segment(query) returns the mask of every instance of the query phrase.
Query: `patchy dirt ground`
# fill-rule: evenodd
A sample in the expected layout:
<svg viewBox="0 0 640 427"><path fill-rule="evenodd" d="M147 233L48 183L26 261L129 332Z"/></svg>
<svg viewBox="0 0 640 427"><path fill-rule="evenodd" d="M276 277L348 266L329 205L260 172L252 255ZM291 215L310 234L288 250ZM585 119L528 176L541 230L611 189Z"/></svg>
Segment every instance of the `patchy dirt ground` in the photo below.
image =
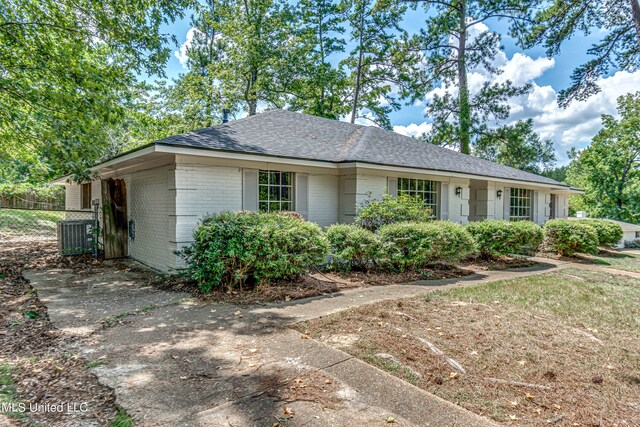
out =
<svg viewBox="0 0 640 427"><path fill-rule="evenodd" d="M408 299L366 306L297 325L298 330L339 348L443 398L500 422L517 425L610 426L640 426L640 281L598 272L571 270L470 288L430 294L425 297Z"/></svg>
<svg viewBox="0 0 640 427"><path fill-rule="evenodd" d="M29 415L13 414L16 421L28 425L35 423L45 425L76 425L81 423L106 424L118 416L118 409L114 403L114 395L112 390L99 384L96 376L88 372L86 360L66 350L71 338L65 337L49 323L46 307L39 300L31 287L21 276L22 269L29 267L62 266L90 271L96 268L97 264L89 258L61 258L56 255L54 244L29 243L10 247L0 246L0 375L2 379L0 389L0 400L7 402L46 405L64 403L86 403L86 412L67 413L38 411Z"/></svg>
<svg viewBox="0 0 640 427"><path fill-rule="evenodd" d="M347 289L359 287L378 286L407 283L424 280L435 280L456 278L472 275L476 271L501 270L531 267L538 264L533 261L521 258L508 258L490 259L492 260L473 258L465 261L458 266L445 264L437 264L419 271L394 272L376 271L364 272L315 271L301 277L296 281L283 281L272 285L246 289L242 291L230 291L214 290L208 293L202 293L196 283L184 277L180 278L161 278L152 285L161 289L188 292L202 300L220 302L227 302L240 305L248 305L279 301L290 301L338 292Z"/></svg>

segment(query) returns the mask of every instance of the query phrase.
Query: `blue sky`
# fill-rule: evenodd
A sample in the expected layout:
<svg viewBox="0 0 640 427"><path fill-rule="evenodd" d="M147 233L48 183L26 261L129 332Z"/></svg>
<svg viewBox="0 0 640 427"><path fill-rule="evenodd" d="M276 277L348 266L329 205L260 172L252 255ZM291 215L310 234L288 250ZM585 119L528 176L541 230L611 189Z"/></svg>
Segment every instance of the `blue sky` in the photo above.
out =
<svg viewBox="0 0 640 427"><path fill-rule="evenodd" d="M602 92L584 102L574 102L566 109L560 109L555 101L557 92L569 86L571 74L575 67L585 62L588 58L586 52L589 46L600 38L602 34L593 34L587 37L577 36L565 45L559 55L551 59L547 59L543 48L539 47L522 51L512 38L503 36L504 55L499 64L504 70L503 77L522 84L531 82L533 89L529 95L511 101L512 107L512 115L507 123L520 119L534 119L534 129L544 138L552 139L557 152L558 164L564 164L568 161L566 153L571 147L584 148L600 128L600 114L615 114L616 98L625 93L640 90L640 72L632 73L623 72L613 73L601 81ZM408 105L390 115L396 132L415 136L429 129L429 120L424 113L424 103L428 101L430 94L425 94L425 99L422 105ZM174 34L181 46L187 41L187 34L191 27L191 19L188 14L183 19L165 27L165 31ZM167 65L166 72L168 78L174 78L186 70L178 59L180 46L172 46L174 53ZM424 22L424 13L409 11L404 22L404 28L410 32L417 31ZM505 33L505 23L499 22L489 22L487 30ZM475 81L479 84L485 80L492 80L485 77L480 73L470 75L470 81ZM477 28L481 31L487 28Z"/></svg>

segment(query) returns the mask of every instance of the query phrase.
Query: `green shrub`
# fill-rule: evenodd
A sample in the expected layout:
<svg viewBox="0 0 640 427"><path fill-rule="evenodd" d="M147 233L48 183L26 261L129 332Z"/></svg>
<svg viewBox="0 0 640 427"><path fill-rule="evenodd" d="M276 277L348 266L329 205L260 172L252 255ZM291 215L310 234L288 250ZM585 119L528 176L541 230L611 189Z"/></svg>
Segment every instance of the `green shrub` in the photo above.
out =
<svg viewBox="0 0 640 427"><path fill-rule="evenodd" d="M224 212L205 218L194 233L194 243L181 252L188 264L191 277L197 281L203 291L208 292L214 287L232 288L238 286L241 290L244 283L265 284L273 280L291 278L305 272L309 266L324 262L329 250L329 243L319 226L313 223L301 221L288 215L273 213Z"/></svg>
<svg viewBox="0 0 640 427"><path fill-rule="evenodd" d="M543 237L542 228L536 224L530 221L517 221L513 222L498 220L488 220L477 222L471 222L465 226L466 230L472 235L478 247L478 250L482 256L491 257L514 254L527 254L535 251L542 242Z"/></svg>
<svg viewBox="0 0 640 427"><path fill-rule="evenodd" d="M381 200L371 200L366 202L359 208L356 216L355 223L360 226L371 231L375 231L386 224L401 222L423 222L433 220L431 208L422 199L418 197L406 195L400 195L396 197L385 194Z"/></svg>
<svg viewBox="0 0 640 427"><path fill-rule="evenodd" d="M585 253L597 253L599 244L597 232L594 227L581 221L577 221L561 219L555 219L547 222L544 226L544 244L546 249L553 251L560 255L567 256L573 256L576 252Z"/></svg>
<svg viewBox="0 0 640 427"><path fill-rule="evenodd" d="M611 221L596 219L585 219L577 221L592 226L596 231L598 238L599 246L611 247L616 246L623 237L623 229L617 224Z"/></svg>
<svg viewBox="0 0 640 427"><path fill-rule="evenodd" d="M376 234L357 225L341 224L337 224L327 228L325 232L332 248L333 260L333 265L339 268L354 269L367 269L373 264L377 263L382 256L382 246L379 238Z"/></svg>
<svg viewBox="0 0 640 427"><path fill-rule="evenodd" d="M472 237L461 225L446 221L433 221L429 222L407 222L384 225L378 232L383 243L387 257L385 261L391 266L400 270L421 268L436 261L456 261L466 257L475 251L475 243Z"/></svg>

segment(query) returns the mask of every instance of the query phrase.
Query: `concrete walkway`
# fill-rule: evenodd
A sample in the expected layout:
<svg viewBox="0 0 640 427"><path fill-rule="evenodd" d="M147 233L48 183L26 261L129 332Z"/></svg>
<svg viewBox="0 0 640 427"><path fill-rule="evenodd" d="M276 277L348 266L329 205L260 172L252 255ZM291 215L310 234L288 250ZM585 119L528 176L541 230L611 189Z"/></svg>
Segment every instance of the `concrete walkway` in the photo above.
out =
<svg viewBox="0 0 640 427"><path fill-rule="evenodd" d="M100 366L93 369L102 382L115 390L118 403L141 425L255 426L398 425L427 425L486 426L491 422L394 377L339 350L303 336L286 327L292 323L379 301L409 297L435 290L474 285L552 271L577 265L544 259L542 265L517 271L483 272L466 278L415 282L410 284L351 289L328 296L243 309L227 304L202 304L182 294L147 288L141 267L83 277L65 270L27 271L23 274L38 291L39 297L48 305L50 317L54 325L79 338L74 350Z"/></svg>

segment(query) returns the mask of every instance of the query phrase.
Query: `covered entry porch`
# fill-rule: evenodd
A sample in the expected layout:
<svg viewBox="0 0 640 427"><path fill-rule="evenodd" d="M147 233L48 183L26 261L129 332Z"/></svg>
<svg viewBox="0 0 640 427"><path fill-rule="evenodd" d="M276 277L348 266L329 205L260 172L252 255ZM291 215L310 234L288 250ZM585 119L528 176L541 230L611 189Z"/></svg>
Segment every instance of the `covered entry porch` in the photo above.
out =
<svg viewBox="0 0 640 427"><path fill-rule="evenodd" d="M569 193L566 189L542 188L531 185L513 184L505 182L487 180L471 179L469 185L469 221L480 221L488 219L507 220L530 220L541 225L550 219L568 217L568 197Z"/></svg>

